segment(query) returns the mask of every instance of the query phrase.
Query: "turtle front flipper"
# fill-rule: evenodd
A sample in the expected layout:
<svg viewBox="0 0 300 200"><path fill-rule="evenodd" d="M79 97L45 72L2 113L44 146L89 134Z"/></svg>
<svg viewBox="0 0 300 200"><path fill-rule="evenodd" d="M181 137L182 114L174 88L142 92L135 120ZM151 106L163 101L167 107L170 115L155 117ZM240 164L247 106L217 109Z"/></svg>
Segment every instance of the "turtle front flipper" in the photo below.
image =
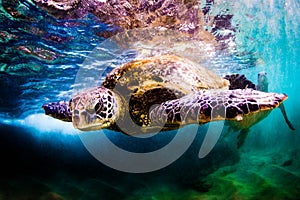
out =
<svg viewBox="0 0 300 200"><path fill-rule="evenodd" d="M241 129L246 129L250 127L265 118L272 110L280 105L283 101L287 99L287 94L269 93L263 92L251 89L238 89L236 90L204 90L191 94L185 96L179 99L172 100L161 104L150 111L150 115L151 123L156 126L163 126L166 130L170 127L176 126L182 126L190 124L204 124L212 121L229 120L233 123L235 127L239 127Z"/></svg>
<svg viewBox="0 0 300 200"><path fill-rule="evenodd" d="M42 105L43 110L44 108L45 114L57 119L68 122L72 122L72 114L70 110L69 103L69 102L64 101L60 101L58 102L54 102Z"/></svg>

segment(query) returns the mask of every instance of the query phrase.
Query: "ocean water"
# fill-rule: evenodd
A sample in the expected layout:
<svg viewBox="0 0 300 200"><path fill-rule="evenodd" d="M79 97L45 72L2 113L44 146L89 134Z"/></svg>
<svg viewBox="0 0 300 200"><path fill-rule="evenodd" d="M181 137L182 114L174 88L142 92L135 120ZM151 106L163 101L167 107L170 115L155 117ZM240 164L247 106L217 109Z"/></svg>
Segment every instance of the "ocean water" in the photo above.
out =
<svg viewBox="0 0 300 200"><path fill-rule="evenodd" d="M228 48L216 51L212 56L206 55L200 63L221 76L233 73L245 74L247 78L256 82L258 72L266 71L269 81L269 91L287 94L289 98L284 103L288 117L297 130L291 131L286 124L279 109L275 109L269 116L251 128L243 146L237 149L237 132L231 131L222 123L211 123L201 126L191 125L176 131L163 132L148 138L133 138L114 131L104 131L93 133L86 133L74 129L71 123L58 121L45 115L41 107L44 103L69 99L77 85L80 70L97 66L102 75L98 81L100 82L108 71L122 63L127 62L136 56L136 52L115 50L112 42L102 37L103 33L112 31L111 27L101 22L96 16L89 14L83 18L65 20L55 18L29 0L2 1L0 9L0 138L1 157L0 186L0 199L163 199L300 199L300 193L300 104L298 92L299 85L300 41L300 3L296 0L254 0L216 1L211 7L211 15L232 14L231 23L233 30L216 30L215 35L223 34L235 30L227 42ZM156 151L172 143L178 135L183 138L171 152L147 160L148 168L144 161L132 161L112 152L105 162L100 162L96 154L109 151L110 143L103 139L108 138L119 147L128 151L140 154ZM212 132L217 132L221 135L210 152L201 157L199 153L206 135ZM17 3L15 14L6 8ZM100 139L91 141L89 136L98 135ZM139 166L144 166L146 172L138 173ZM88 63L95 60L95 55L98 60L95 66ZM91 150L88 142L94 142ZM208 31L213 27L207 26Z"/></svg>

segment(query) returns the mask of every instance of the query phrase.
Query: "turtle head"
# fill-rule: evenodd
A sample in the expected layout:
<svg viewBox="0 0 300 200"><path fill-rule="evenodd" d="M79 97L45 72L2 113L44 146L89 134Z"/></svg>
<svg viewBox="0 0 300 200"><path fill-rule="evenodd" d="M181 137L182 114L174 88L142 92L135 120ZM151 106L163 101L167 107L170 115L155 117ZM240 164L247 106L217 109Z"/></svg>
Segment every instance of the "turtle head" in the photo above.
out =
<svg viewBox="0 0 300 200"><path fill-rule="evenodd" d="M73 97L70 103L71 108L72 112L72 121L75 128L86 131L97 130L105 128L109 128L113 126L120 115L120 98L117 94L110 90L106 88L102 87L98 87L87 91L80 93Z"/></svg>
<svg viewBox="0 0 300 200"><path fill-rule="evenodd" d="M54 102L46 104L45 103L42 107L44 110L46 115L48 115L52 117L63 121L70 122L72 121L72 115L70 111L69 102L64 101L60 101L58 102Z"/></svg>

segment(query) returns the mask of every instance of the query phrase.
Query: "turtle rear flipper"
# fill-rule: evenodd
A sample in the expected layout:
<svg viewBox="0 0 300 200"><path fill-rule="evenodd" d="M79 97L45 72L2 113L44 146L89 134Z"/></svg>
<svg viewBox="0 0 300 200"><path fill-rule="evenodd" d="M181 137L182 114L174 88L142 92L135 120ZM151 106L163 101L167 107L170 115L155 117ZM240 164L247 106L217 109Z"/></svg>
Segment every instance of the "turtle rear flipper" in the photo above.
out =
<svg viewBox="0 0 300 200"><path fill-rule="evenodd" d="M238 149L241 148L244 143L247 136L250 130L249 128L245 129L242 129L239 133L237 137L238 141L237 143L237 147Z"/></svg>
<svg viewBox="0 0 300 200"><path fill-rule="evenodd" d="M245 141L248 134L250 130L250 128L245 128L240 130L237 136L237 147L238 149L241 148ZM233 134L231 133L238 131L236 130L231 126L229 126L227 132L223 135L221 139L223 140L224 139L230 134Z"/></svg>
<svg viewBox="0 0 300 200"><path fill-rule="evenodd" d="M292 124L288 118L285 110L284 104L281 104L279 107L287 124L291 130L295 130L294 126Z"/></svg>
<svg viewBox="0 0 300 200"><path fill-rule="evenodd" d="M230 82L229 90L240 89L244 89L249 88L256 89L256 87L254 83L253 83L249 80L243 75L237 74L230 74L232 75L227 75L223 78Z"/></svg>

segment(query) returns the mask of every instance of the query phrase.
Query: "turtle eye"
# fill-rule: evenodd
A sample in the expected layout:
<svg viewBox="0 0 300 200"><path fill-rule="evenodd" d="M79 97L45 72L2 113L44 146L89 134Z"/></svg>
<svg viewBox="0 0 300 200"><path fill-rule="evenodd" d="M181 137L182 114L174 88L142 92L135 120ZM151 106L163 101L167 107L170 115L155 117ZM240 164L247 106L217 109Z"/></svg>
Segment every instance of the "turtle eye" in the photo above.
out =
<svg viewBox="0 0 300 200"><path fill-rule="evenodd" d="M98 111L100 107L99 102L95 105L95 111L97 112Z"/></svg>

